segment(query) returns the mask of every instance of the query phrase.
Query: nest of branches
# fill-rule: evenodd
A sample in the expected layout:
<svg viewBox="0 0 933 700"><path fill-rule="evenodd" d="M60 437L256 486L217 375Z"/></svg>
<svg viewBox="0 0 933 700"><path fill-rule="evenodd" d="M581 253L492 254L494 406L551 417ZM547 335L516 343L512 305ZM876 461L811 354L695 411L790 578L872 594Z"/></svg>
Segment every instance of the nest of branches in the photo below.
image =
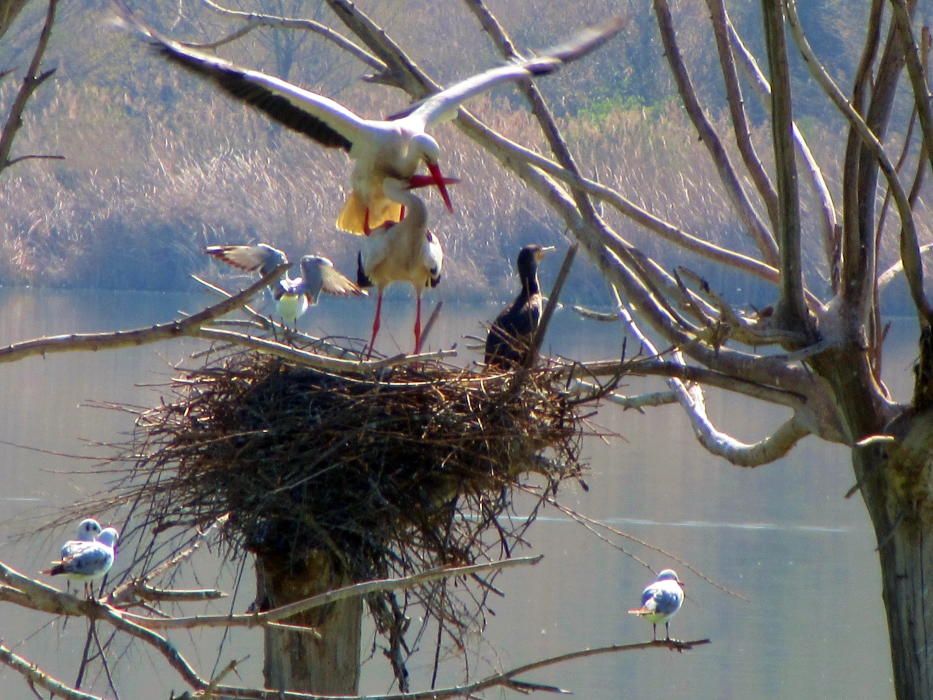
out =
<svg viewBox="0 0 933 700"><path fill-rule="evenodd" d="M435 362L395 367L378 374L326 372L253 352L236 352L174 381L170 399L138 416L135 450L136 497L147 503L147 526L157 530L176 526L203 527L228 514L228 534L236 551L247 550L301 573L313 556L326 552L336 570L352 581L412 574L434 566L472 563L509 555L545 497L563 480L578 476L582 424L553 367L484 376ZM450 633L463 632L484 610L489 581L480 581L480 589L459 602L435 581L398 599L392 593L378 594L368 601L380 631L396 640L404 636L405 607L418 600ZM512 492L517 486L539 495L518 518L512 510Z"/></svg>

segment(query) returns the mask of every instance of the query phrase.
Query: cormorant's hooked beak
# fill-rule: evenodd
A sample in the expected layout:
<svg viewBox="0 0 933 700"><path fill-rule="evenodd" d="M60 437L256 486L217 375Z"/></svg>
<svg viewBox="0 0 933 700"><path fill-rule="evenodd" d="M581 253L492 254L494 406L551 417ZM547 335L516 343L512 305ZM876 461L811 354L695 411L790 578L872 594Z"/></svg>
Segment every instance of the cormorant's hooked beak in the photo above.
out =
<svg viewBox="0 0 933 700"><path fill-rule="evenodd" d="M449 212L453 212L452 203L446 188L445 178L443 176L439 167L436 163L427 163L427 167L433 179L434 183L438 188L446 206Z"/></svg>
<svg viewBox="0 0 933 700"><path fill-rule="evenodd" d="M539 262L543 258L546 253L552 252L556 250L556 246L541 246L537 252L536 258Z"/></svg>

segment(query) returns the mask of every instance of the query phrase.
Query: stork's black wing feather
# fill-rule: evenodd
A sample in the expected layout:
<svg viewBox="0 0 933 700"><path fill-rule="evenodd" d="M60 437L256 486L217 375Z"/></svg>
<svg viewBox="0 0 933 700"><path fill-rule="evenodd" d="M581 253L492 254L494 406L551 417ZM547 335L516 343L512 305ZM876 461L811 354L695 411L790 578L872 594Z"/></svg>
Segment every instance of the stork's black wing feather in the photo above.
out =
<svg viewBox="0 0 933 700"><path fill-rule="evenodd" d="M192 72L210 80L230 95L251 105L284 126L309 137L325 147L342 148L348 152L352 146L352 142L313 115L291 103L288 99L250 80L244 72L230 66L202 61L196 56L177 51L171 46L157 40L151 43L159 53L172 62Z"/></svg>

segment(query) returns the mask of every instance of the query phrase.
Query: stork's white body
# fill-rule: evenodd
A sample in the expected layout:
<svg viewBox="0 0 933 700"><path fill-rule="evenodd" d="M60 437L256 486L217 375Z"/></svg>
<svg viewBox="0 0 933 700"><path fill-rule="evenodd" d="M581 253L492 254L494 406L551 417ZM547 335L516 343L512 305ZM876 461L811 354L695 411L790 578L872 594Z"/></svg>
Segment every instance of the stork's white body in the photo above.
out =
<svg viewBox="0 0 933 700"><path fill-rule="evenodd" d="M398 223L384 225L374 230L364 239L359 259L361 271L372 285L378 288L377 307L370 347L371 352L380 324L382 295L385 289L394 282L408 282L414 289L416 297L415 344L415 354L421 351L421 294L426 287L433 287L439 283L443 265L443 254L438 238L427 229L427 212L423 201L407 188L405 181L388 178L384 182L387 193L395 201L399 201L407 207L407 216Z"/></svg>

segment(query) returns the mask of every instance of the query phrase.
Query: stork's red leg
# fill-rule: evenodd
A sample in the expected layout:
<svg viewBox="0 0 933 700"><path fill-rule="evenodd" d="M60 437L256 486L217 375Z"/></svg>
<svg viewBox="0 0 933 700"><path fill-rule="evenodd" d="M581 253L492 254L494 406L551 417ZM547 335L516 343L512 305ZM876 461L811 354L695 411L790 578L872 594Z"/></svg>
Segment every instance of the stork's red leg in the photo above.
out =
<svg viewBox="0 0 933 700"><path fill-rule="evenodd" d="M365 235L368 236L370 235L371 231L369 224L369 209L367 206L364 211L364 215L363 230Z"/></svg>
<svg viewBox="0 0 933 700"><path fill-rule="evenodd" d="M400 214L399 221L402 221L405 217L405 213L406 213L405 209L405 205L402 205L400 210Z"/></svg>
<svg viewBox="0 0 933 700"><path fill-rule="evenodd" d="M414 354L419 354L421 351L421 298L420 293L416 295L416 316L414 329L415 341L415 345Z"/></svg>
<svg viewBox="0 0 933 700"><path fill-rule="evenodd" d="M382 290L380 287L377 298L377 305L374 319L372 327L372 332L367 355L367 360L370 359L374 348L374 343L381 323Z"/></svg>

